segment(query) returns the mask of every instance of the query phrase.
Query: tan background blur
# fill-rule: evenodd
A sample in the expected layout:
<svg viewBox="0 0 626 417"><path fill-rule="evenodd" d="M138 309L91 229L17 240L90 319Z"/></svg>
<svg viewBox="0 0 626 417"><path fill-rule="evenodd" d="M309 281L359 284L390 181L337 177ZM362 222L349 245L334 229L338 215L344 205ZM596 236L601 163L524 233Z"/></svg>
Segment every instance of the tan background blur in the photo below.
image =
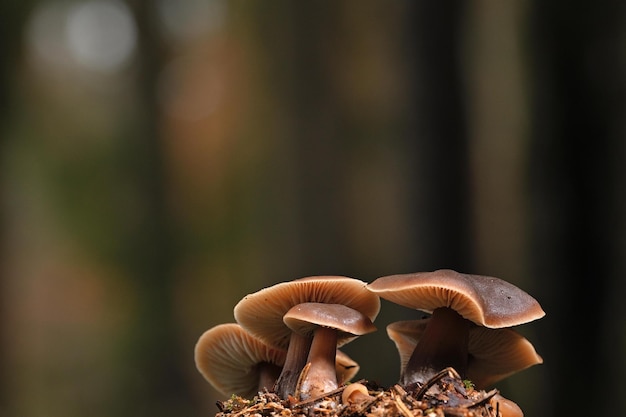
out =
<svg viewBox="0 0 626 417"><path fill-rule="evenodd" d="M498 385L503 393L520 404L528 416L625 415L626 334L624 296L625 251L626 15L623 2L459 1L319 1L133 0L35 1L5 0L0 7L0 147L0 297L0 417L211 416L220 398L193 367L193 347L201 332L217 324L233 321L232 308L244 295L275 283L309 275L338 274L370 281L381 275L447 268L504 278L536 296L547 312L546 318L518 329L532 341L546 362ZM417 313L383 302L376 333L355 341L344 349L362 364L359 376L391 385L398 378L399 360L383 328L391 321L415 317Z"/></svg>

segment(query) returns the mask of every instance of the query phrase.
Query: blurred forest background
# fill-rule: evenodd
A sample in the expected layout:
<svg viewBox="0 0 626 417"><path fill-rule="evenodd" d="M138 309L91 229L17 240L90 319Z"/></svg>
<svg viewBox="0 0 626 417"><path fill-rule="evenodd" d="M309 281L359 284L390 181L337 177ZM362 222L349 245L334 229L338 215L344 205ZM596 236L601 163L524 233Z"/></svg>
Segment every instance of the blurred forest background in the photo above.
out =
<svg viewBox="0 0 626 417"><path fill-rule="evenodd" d="M383 275L447 268L504 278L535 296L547 312L546 318L519 328L534 344L546 362L498 384L504 395L518 402L529 416L625 415L626 287L626 1L394 1L58 0L3 0L0 4L0 307L0 413L1 417L210 416L216 412L215 401L221 398L195 370L192 348L201 333L216 324L233 321L232 308L244 295L275 283L309 275L338 274L370 281ZM345 351L362 364L359 376L391 385L399 376L399 359L383 328L391 321L416 317L415 313L384 302L375 333L346 345Z"/></svg>

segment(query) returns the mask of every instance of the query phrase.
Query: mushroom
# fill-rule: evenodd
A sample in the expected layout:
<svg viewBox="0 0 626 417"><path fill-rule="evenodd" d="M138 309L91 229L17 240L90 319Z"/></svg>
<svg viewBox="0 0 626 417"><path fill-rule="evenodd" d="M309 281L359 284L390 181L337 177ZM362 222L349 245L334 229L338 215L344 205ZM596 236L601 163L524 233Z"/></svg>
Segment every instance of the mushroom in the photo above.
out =
<svg viewBox="0 0 626 417"><path fill-rule="evenodd" d="M292 331L283 323L283 316L294 306L302 303L311 302L341 304L354 309L364 314L373 322L380 309L380 298L366 289L366 283L356 279L338 276L313 276L280 283L244 297L234 308L234 315L237 322L250 333L264 342L277 348L287 350L287 355L283 369L274 388L280 397L285 398L295 392L298 379L306 362L312 340L311 336L304 336Z"/></svg>
<svg viewBox="0 0 626 417"><path fill-rule="evenodd" d="M469 332L471 322L489 328L504 328L526 323L542 317L546 314L535 299L519 288L498 278L476 275L462 274L452 270L439 270L432 272L394 275L378 278L367 286L369 290L387 300L406 307L432 313L422 336L412 353L401 376L400 382L405 385L417 382L423 383L439 370L449 366L455 368L463 377L467 376Z"/></svg>
<svg viewBox="0 0 626 417"><path fill-rule="evenodd" d="M375 397L371 396L366 386L360 383L352 383L345 387L342 393L342 404L349 404L362 403L373 400Z"/></svg>
<svg viewBox="0 0 626 417"><path fill-rule="evenodd" d="M537 354L532 344L526 338L510 328L490 329L472 324L469 329L468 342L467 378L477 387L483 389L513 374L529 367L543 362L542 358ZM402 373L406 366L430 319L400 321L389 324L386 329L389 337L395 343L399 353Z"/></svg>
<svg viewBox="0 0 626 417"><path fill-rule="evenodd" d="M194 352L196 367L208 382L222 394L226 396L234 394L244 397L250 398L263 389L271 389L280 373L286 357L286 351L274 348L267 345L247 332L236 323L227 323L218 325L204 332L196 343Z"/></svg>
<svg viewBox="0 0 626 417"><path fill-rule="evenodd" d="M523 412L519 406L513 401L503 397L498 393L491 398L490 403L494 410L498 411L497 417L522 417L524 416Z"/></svg>
<svg viewBox="0 0 626 417"><path fill-rule="evenodd" d="M299 394L301 399L306 399L320 396L337 388L336 356L337 348L353 340L359 336L375 331L376 329L371 320L363 313L341 304L311 303L302 303L291 308L283 317L284 323L294 332L313 339L307 359L308 370L302 374Z"/></svg>

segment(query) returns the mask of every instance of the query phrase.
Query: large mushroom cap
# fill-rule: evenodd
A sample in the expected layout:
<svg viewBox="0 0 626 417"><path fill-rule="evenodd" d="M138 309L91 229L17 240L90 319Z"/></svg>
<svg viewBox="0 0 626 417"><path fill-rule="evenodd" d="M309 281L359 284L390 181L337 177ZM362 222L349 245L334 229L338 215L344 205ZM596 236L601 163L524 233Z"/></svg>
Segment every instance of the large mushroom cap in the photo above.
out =
<svg viewBox="0 0 626 417"><path fill-rule="evenodd" d="M195 349L195 360L198 370L211 385L226 397L235 394L249 398L257 393L260 375L260 369L259 364L264 363L273 364L280 367L284 364L286 352L268 346L249 334L237 324L233 323L219 324L203 333L196 344Z"/></svg>
<svg viewBox="0 0 626 417"><path fill-rule="evenodd" d="M367 286L369 290L383 298L400 305L413 309L429 312L441 307L448 307L456 311L465 318L477 324L490 328L509 327L529 322L543 317L545 313L539 304L533 297L514 285L497 278L485 276L464 274L451 270L438 270L433 272L428 272L394 275L378 278Z"/></svg>
<svg viewBox="0 0 626 417"><path fill-rule="evenodd" d="M469 329L468 347L469 361L468 359L467 377L479 388L485 388L513 374L543 362L542 358L538 355L533 346L528 340L514 330L506 328L500 329L489 329L478 326L474 326ZM400 357L401 369L405 368L415 347L421 338L430 319L400 321L389 324L386 329L389 337L396 345Z"/></svg>
<svg viewBox="0 0 626 417"><path fill-rule="evenodd" d="M337 276L317 276L298 279L293 281L280 283L244 297L234 308L234 315L237 322L249 332L267 343L282 349L286 349L289 343L291 331L283 322L283 316L294 306L302 303L311 302L337 304L341 304L354 309L364 314L373 322L380 309L380 301L377 295L367 290L365 282L352 278Z"/></svg>

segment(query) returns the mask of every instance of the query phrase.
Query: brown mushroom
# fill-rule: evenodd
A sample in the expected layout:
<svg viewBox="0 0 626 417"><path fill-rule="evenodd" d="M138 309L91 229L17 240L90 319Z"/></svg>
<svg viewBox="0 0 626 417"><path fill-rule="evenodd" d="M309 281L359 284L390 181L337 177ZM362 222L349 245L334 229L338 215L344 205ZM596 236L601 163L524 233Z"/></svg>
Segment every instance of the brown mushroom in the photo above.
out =
<svg viewBox="0 0 626 417"><path fill-rule="evenodd" d="M519 406L513 401L503 397L499 394L497 394L491 398L490 403L494 410L498 411L497 417L522 417L524 416L523 412Z"/></svg>
<svg viewBox="0 0 626 417"><path fill-rule="evenodd" d="M271 347L251 335L237 324L232 323L218 325L208 330L202 334L195 346L195 362L198 370L210 384L226 397L235 394L243 397L250 398L263 389L271 389L280 373L286 357L286 351Z"/></svg>
<svg viewBox="0 0 626 417"><path fill-rule="evenodd" d="M513 374L529 367L543 362L542 358L537 354L532 344L526 338L510 328L490 329L472 324L469 329L468 342L467 378L478 388L483 389ZM399 353L402 373L406 366L430 319L400 321L389 324L386 329L389 337L395 343Z"/></svg>
<svg viewBox="0 0 626 417"><path fill-rule="evenodd" d="M276 392L283 398L294 394L298 379L305 364L313 338L292 332L283 322L283 317L293 306L307 302L342 304L364 314L373 322L380 309L380 301L377 295L367 290L365 282L352 278L337 276L317 276L298 279L293 281L280 283L244 297L234 308L235 320L250 333L267 343L280 349L287 349L287 355L283 369L275 387Z"/></svg>
<svg viewBox="0 0 626 417"><path fill-rule="evenodd" d="M352 383L345 387L342 393L342 404L349 404L362 403L366 402L371 401L375 398L370 395L368 390L366 386L360 383Z"/></svg>
<svg viewBox="0 0 626 417"><path fill-rule="evenodd" d="M441 369L450 366L456 369L462 376L466 377L468 365L468 347L470 322L489 328L498 328L509 327L529 322L544 316L544 312L537 301L527 293L512 284L497 278L477 275L462 274L451 270L440 270L432 272L394 275L379 278L368 285L368 289L383 298L406 307L432 313L420 342L416 346L405 368L400 381L405 385L416 382L424 382Z"/></svg>
<svg viewBox="0 0 626 417"><path fill-rule="evenodd" d="M320 396L337 388L336 357L337 347L345 344L362 335L375 331L376 329L371 320L365 315L356 310L340 304L314 303L302 303L291 308L283 317L284 323L294 332L313 339L307 359L308 369L301 379L300 394L301 399Z"/></svg>

